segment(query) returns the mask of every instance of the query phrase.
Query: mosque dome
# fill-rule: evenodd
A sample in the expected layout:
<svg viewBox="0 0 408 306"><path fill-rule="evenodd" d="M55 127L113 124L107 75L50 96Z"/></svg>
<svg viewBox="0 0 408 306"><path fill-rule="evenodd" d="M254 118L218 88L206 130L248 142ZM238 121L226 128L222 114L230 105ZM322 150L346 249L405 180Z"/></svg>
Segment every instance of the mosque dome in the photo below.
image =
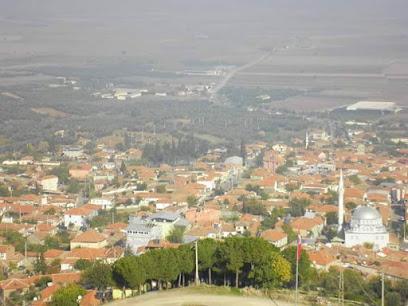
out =
<svg viewBox="0 0 408 306"><path fill-rule="evenodd" d="M358 206L360 207L356 208L352 216L352 219L355 220L376 220L381 219L381 216L377 210L373 208L366 206Z"/></svg>
<svg viewBox="0 0 408 306"><path fill-rule="evenodd" d="M385 230L382 218L380 214L376 209L366 206L360 206L355 209L352 215L350 226L350 230L354 232L366 233L375 232L384 232Z"/></svg>
<svg viewBox="0 0 408 306"><path fill-rule="evenodd" d="M387 246L389 239L389 235L386 228L383 224L382 215L374 208L366 206L359 206L353 212L349 228L345 230L345 244L347 247L351 247L355 245L362 245L365 243L372 243L374 247L380 249Z"/></svg>

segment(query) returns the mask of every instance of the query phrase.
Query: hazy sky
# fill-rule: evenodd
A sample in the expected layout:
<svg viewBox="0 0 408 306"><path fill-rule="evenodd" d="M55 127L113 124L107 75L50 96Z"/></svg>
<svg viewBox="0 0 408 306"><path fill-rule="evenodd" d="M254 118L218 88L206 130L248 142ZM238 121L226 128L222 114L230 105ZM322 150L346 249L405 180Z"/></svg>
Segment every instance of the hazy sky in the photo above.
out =
<svg viewBox="0 0 408 306"><path fill-rule="evenodd" d="M34 0L0 0L0 58L33 55L73 55L82 56L99 55L116 56L126 51L126 55L153 58L172 55L182 58L213 58L218 55L228 55L233 60L233 56L253 56L249 53L265 48L270 48L286 39L337 36L349 37L364 36L371 40L380 39L384 36L402 36L401 41L406 41L408 24L408 0L210 0ZM372 48L372 41L367 45Z"/></svg>

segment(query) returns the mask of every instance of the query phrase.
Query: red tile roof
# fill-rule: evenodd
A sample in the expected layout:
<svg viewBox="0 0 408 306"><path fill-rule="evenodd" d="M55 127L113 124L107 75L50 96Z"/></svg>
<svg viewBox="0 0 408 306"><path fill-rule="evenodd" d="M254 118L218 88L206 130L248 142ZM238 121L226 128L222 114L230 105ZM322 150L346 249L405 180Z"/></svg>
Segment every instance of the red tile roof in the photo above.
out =
<svg viewBox="0 0 408 306"><path fill-rule="evenodd" d="M54 283L59 284L76 283L80 281L81 273L73 272L71 273L64 273L52 274L51 276L53 284Z"/></svg>
<svg viewBox="0 0 408 306"><path fill-rule="evenodd" d="M9 279L0 283L0 289L5 290L15 290L28 288L30 286L22 279Z"/></svg>
<svg viewBox="0 0 408 306"><path fill-rule="evenodd" d="M308 254L311 261L313 263L320 266L325 266L335 261L337 259L324 249L320 249L322 250L314 251L309 251Z"/></svg>
<svg viewBox="0 0 408 306"><path fill-rule="evenodd" d="M266 230L261 233L260 237L268 241L275 242L283 239L288 236L287 235L285 232L278 230L272 229L268 229L270 230Z"/></svg>
<svg viewBox="0 0 408 306"><path fill-rule="evenodd" d="M101 304L101 301L96 298L96 290L90 290L92 291L88 291L83 297L80 303L80 306L97 306Z"/></svg>
<svg viewBox="0 0 408 306"><path fill-rule="evenodd" d="M50 249L45 252L44 253L44 258L47 259L52 259L56 258L60 256L64 253L64 251L57 249Z"/></svg>
<svg viewBox="0 0 408 306"><path fill-rule="evenodd" d="M85 232L80 234L73 239L72 240L71 242L82 243L97 243L106 240L105 236L94 230L89 230Z"/></svg>
<svg viewBox="0 0 408 306"><path fill-rule="evenodd" d="M320 217L309 218L305 217L295 218L291 223L291 227L295 230L310 230L314 228L315 226L324 224L324 222L322 218Z"/></svg>

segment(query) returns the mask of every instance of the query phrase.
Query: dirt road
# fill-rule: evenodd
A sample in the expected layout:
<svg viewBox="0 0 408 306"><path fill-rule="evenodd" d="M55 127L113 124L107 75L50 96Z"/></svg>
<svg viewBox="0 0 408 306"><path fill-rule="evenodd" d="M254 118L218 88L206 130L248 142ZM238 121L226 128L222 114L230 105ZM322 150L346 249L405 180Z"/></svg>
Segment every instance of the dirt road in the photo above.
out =
<svg viewBox="0 0 408 306"><path fill-rule="evenodd" d="M172 291L164 292L153 292L137 297L119 301L109 304L112 306L129 306L133 305L142 306L226 306L230 305L237 306L287 306L292 305L288 302L272 301L266 298L234 296L226 295L217 295L194 293L181 293L176 290Z"/></svg>

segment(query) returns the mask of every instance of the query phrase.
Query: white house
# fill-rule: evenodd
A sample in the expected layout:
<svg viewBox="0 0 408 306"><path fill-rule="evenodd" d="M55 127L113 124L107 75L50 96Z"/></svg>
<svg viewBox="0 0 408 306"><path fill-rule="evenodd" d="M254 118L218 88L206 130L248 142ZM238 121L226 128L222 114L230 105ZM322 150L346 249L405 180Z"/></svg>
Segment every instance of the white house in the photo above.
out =
<svg viewBox="0 0 408 306"><path fill-rule="evenodd" d="M54 192L58 190L58 177L53 175L49 175L51 176L45 176L40 179L39 183L44 191L50 191Z"/></svg>
<svg viewBox="0 0 408 306"><path fill-rule="evenodd" d="M113 203L110 199L102 198L92 198L89 202L89 204L96 205L100 206L102 209L107 210L112 209L113 207Z"/></svg>
<svg viewBox="0 0 408 306"><path fill-rule="evenodd" d="M88 204L78 208L74 208L67 210L64 214L64 225L67 227L73 226L75 228L79 228L87 225L88 221L92 219L94 217L98 215L98 210L100 209L99 207L95 205Z"/></svg>
<svg viewBox="0 0 408 306"><path fill-rule="evenodd" d="M71 159L78 159L83 157L84 156L84 152L82 148L77 146L66 146L63 148L62 155L65 157Z"/></svg>

